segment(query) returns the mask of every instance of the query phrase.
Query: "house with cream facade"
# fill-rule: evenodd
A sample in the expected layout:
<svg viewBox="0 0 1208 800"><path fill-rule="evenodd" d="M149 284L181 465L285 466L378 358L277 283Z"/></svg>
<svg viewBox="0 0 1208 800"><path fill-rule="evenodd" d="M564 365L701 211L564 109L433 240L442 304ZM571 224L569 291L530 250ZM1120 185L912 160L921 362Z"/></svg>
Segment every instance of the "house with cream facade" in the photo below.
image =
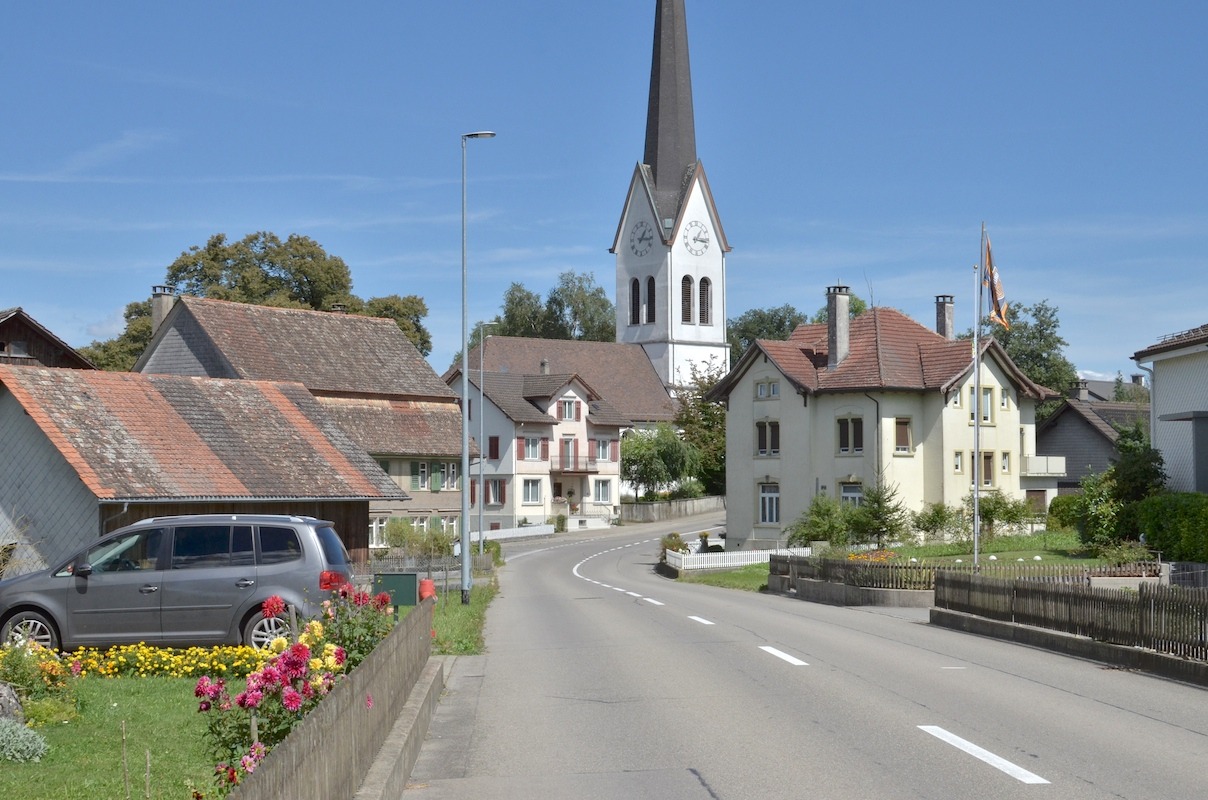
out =
<svg viewBox="0 0 1208 800"><path fill-rule="evenodd" d="M1143 369L1150 373L1151 396L1150 411L1151 443L1162 455L1167 476L1167 489L1178 492L1208 492L1208 401L1205 397L1205 388L1208 384L1208 324L1167 335L1154 344L1135 353L1132 359Z"/></svg>
<svg viewBox="0 0 1208 800"><path fill-rule="evenodd" d="M471 429L482 428L481 459L470 467L470 531L477 531L479 517L484 531L544 524L563 514L570 528L605 527L620 514L620 440L622 432L634 424L577 374L551 374L547 367L536 374L470 371ZM456 368L446 376L451 386L460 391L462 375ZM477 477L482 470L482 491Z"/></svg>
<svg viewBox="0 0 1208 800"><path fill-rule="evenodd" d="M999 490L1012 497L1043 503L1056 491L1056 478L1065 471L1062 458L1035 456L1035 406L1055 393L1030 381L992 337L981 341L980 376L981 403L977 402L972 341L954 339L951 295L937 296L937 329L931 330L892 308L871 308L857 317L849 317L849 288L834 285L827 290L828 323L799 325L787 341L757 340L709 396L727 403L727 547L770 548L784 544L784 529L806 511L815 495L825 494L846 503L861 504L867 487L882 484L896 487L898 499L912 512L936 502L959 507L972 490L976 464L983 490ZM974 449L974 428L980 431L980 448Z"/></svg>

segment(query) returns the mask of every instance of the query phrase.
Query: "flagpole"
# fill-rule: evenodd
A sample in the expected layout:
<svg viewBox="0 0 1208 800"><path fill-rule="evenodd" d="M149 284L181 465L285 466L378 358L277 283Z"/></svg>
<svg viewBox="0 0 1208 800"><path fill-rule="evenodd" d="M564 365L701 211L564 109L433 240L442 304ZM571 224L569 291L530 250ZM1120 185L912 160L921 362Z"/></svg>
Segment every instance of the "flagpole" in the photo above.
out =
<svg viewBox="0 0 1208 800"><path fill-rule="evenodd" d="M982 226L977 271L975 278L974 362L974 401L972 405L974 417L973 468L973 560L975 572L979 567L980 509L980 495L982 459L980 444L980 433L982 412L980 322L984 281L982 277L985 269L985 222Z"/></svg>

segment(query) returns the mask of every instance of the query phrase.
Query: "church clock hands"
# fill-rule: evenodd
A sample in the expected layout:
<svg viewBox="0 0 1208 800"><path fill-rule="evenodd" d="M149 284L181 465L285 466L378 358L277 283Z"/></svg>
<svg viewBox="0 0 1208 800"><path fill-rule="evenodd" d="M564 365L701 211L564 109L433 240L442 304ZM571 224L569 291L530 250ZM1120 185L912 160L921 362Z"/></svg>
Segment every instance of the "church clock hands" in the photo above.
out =
<svg viewBox="0 0 1208 800"><path fill-rule="evenodd" d="M694 255L701 255L708 249L710 242L710 236L708 228L701 221L691 221L686 225L683 235L683 241L688 251Z"/></svg>
<svg viewBox="0 0 1208 800"><path fill-rule="evenodd" d="M654 237L653 230L647 221L640 221L634 225L631 232L630 241L630 247L632 252L639 257L644 256L650 252L653 246Z"/></svg>

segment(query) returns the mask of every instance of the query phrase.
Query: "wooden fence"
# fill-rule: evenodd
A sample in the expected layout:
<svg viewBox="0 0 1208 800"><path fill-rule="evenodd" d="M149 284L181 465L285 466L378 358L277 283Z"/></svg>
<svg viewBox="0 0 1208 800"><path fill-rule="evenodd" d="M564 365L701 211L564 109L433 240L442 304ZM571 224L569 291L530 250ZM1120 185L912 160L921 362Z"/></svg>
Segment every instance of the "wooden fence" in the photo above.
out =
<svg viewBox="0 0 1208 800"><path fill-rule="evenodd" d="M1055 630L1117 645L1143 648L1193 660L1208 661L1208 590L1141 584L1137 590L1094 588L1083 583L1044 582L1022 578L1011 579L942 570L935 577L935 607L1004 621Z"/></svg>
<svg viewBox="0 0 1208 800"><path fill-rule="evenodd" d="M1026 578L1036 581L1086 583L1093 577L1158 576L1161 566L1156 562L1142 562L1124 566L1101 565L1091 567L1063 564L1042 564L1011 562L994 562L987 564L959 564L948 562L936 565L892 562L881 563L865 561L775 554L769 558L769 575L787 577L791 587L799 577L866 588L930 590L935 588L936 576L939 572L957 574L977 574L1002 578Z"/></svg>

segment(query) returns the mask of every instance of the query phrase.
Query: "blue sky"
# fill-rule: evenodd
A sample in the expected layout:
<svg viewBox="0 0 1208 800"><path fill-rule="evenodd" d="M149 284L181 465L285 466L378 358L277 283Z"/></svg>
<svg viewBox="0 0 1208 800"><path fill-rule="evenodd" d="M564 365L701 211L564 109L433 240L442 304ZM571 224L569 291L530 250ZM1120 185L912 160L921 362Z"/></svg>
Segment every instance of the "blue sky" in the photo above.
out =
<svg viewBox="0 0 1208 800"><path fill-rule="evenodd" d="M73 346L117 335L126 303L146 298L179 253L221 231L233 240L259 230L307 235L349 263L357 295L418 294L428 302L434 366L443 371L460 347L460 133L496 129L498 139L469 142L470 320L493 317L513 280L544 295L563 271L591 272L611 295L615 260L608 254L634 165L642 157L655 1L440 2L6 3L0 38L0 307L21 306ZM1208 158L1205 154L1208 4L1200 2L789 2L687 2L698 147L733 251L728 255L728 316L787 302L810 314L824 305L825 286L836 283L932 325L935 294L955 294L958 329L970 327L980 226L986 222L1009 301L1026 306L1045 299L1058 308L1067 355L1085 375L1107 378L1136 369L1128 357L1167 334L1207 323Z"/></svg>

